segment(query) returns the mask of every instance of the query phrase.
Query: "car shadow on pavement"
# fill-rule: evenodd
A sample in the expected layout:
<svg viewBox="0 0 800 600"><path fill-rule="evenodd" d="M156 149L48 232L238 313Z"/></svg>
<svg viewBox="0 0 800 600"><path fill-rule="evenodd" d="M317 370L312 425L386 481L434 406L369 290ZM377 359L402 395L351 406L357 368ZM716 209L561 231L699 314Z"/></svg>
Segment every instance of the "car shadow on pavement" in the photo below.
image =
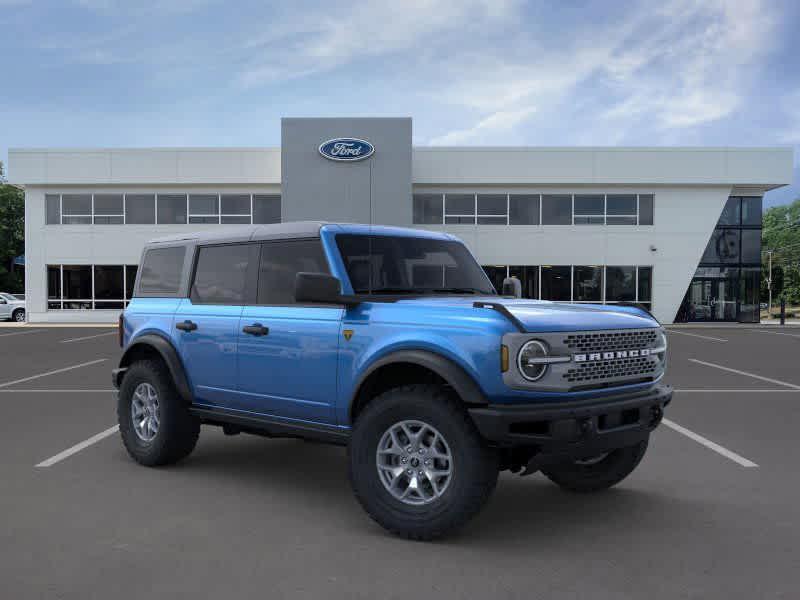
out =
<svg viewBox="0 0 800 600"><path fill-rule="evenodd" d="M503 472L494 494L480 515L462 531L446 539L443 543L462 543L468 540L501 546L515 539L554 540L572 535L600 535L636 527L653 534L675 528L677 524L664 517L669 514L684 524L704 509L683 498L679 499L640 487L632 480L610 490L593 494L576 494L563 491L539 474L523 478ZM387 535L363 514L352 493L348 478L346 452L344 448L297 440L269 439L247 436L231 438L201 436L201 442L193 455L169 470L180 470L187 476L204 475L203 480L228 488L235 485L240 492L257 497L262 494L297 507L298 514L320 514L321 519L340 523L343 528L356 528L362 532L382 536Z"/></svg>

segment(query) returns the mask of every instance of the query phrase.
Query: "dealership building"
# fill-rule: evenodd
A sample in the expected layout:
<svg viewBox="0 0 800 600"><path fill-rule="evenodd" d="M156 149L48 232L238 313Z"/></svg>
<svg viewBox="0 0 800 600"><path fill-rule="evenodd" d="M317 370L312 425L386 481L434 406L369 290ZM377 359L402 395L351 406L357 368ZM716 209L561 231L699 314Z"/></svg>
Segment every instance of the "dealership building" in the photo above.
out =
<svg viewBox="0 0 800 600"><path fill-rule="evenodd" d="M506 275L520 278L524 297L575 303L639 302L663 321L758 321L762 196L767 191L792 182L793 153L790 148L454 147L413 147L411 118L283 118L280 148L12 149L9 153L9 180L25 188L26 294L30 322L112 322L130 299L142 247L151 238L199 230L259 223L317 220L406 226L453 233L468 245L498 289ZM357 144L356 155L344 157L328 151L331 139Z"/></svg>

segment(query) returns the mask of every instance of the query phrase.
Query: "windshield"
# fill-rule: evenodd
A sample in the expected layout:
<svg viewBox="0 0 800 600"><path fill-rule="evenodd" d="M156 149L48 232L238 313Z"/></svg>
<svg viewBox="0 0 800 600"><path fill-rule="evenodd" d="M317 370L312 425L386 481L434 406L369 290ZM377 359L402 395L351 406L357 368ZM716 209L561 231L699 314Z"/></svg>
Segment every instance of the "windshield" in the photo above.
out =
<svg viewBox="0 0 800 600"><path fill-rule="evenodd" d="M497 295L482 269L462 243L454 241L414 237L342 234L336 236L336 241L355 294L381 293L386 294L434 294L439 293Z"/></svg>

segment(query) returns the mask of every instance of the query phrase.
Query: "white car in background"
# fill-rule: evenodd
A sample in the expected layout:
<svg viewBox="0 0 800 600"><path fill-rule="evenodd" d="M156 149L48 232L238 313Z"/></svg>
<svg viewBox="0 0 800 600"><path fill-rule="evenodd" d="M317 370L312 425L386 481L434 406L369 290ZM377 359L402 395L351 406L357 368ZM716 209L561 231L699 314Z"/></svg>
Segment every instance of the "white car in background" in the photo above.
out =
<svg viewBox="0 0 800 600"><path fill-rule="evenodd" d="M11 294L0 292L0 320L8 319L17 322L24 322L26 315L26 305L25 300L21 300Z"/></svg>

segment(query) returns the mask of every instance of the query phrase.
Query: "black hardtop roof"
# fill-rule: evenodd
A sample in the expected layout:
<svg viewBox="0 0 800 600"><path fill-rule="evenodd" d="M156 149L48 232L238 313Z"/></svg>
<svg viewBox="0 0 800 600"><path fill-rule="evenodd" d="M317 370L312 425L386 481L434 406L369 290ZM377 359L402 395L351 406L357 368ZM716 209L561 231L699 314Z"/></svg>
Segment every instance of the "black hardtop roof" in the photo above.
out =
<svg viewBox="0 0 800 600"><path fill-rule="evenodd" d="M302 221L261 225L239 226L171 235L151 240L147 245L178 245L182 243L188 244L257 241L276 239L307 238L319 237L321 227L328 223L320 221Z"/></svg>

